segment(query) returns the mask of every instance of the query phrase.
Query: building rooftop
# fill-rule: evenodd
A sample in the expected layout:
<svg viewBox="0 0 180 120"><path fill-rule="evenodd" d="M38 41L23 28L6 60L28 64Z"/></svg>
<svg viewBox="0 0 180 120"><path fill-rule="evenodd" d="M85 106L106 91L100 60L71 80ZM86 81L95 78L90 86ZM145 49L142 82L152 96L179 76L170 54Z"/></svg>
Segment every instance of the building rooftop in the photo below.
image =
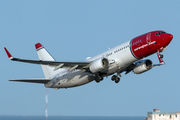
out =
<svg viewBox="0 0 180 120"><path fill-rule="evenodd" d="M148 112L148 114L169 114L174 115L172 114L176 115L178 113L176 112Z"/></svg>
<svg viewBox="0 0 180 120"><path fill-rule="evenodd" d="M176 115L180 113L180 112L160 112L160 110L158 109L153 109L153 112L148 112L148 114L163 114Z"/></svg>

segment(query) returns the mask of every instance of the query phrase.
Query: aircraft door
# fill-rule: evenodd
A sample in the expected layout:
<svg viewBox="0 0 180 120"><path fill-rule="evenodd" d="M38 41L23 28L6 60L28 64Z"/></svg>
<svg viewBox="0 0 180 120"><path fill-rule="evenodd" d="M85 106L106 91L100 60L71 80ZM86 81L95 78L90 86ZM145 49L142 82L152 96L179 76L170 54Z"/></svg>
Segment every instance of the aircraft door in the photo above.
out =
<svg viewBox="0 0 180 120"><path fill-rule="evenodd" d="M148 45L148 48L151 49L154 45L153 43L152 45L151 38L151 33L148 33L146 36L146 41Z"/></svg>

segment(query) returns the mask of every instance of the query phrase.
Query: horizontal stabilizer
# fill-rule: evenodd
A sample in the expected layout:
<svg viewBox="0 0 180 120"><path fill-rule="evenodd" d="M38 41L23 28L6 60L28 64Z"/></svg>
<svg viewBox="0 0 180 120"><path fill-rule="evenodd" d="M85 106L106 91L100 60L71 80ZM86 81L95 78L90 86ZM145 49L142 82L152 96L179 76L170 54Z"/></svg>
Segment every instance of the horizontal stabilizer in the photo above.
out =
<svg viewBox="0 0 180 120"><path fill-rule="evenodd" d="M22 82L26 82L35 83L39 83L44 84L49 82L50 80L51 82L51 79L47 79L43 78L45 79L19 79L9 80L9 81Z"/></svg>

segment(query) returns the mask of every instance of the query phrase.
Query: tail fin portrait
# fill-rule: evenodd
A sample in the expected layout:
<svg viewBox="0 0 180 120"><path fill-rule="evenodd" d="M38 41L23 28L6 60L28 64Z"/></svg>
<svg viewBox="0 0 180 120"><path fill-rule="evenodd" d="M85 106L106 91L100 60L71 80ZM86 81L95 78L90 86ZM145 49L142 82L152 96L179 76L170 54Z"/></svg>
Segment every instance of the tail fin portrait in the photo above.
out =
<svg viewBox="0 0 180 120"><path fill-rule="evenodd" d="M39 43L38 42L35 46L35 48L36 48L39 59L39 60L52 61L56 61L54 59L43 46ZM54 68L47 65L41 65L45 76L45 78L49 78L54 75L56 74L56 71L55 73Z"/></svg>

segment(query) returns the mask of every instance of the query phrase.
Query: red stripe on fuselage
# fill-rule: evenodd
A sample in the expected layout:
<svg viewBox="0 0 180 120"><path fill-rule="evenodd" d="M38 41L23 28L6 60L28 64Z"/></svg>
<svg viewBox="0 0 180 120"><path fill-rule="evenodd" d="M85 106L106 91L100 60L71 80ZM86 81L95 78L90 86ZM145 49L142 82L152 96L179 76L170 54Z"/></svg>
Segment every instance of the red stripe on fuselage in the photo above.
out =
<svg viewBox="0 0 180 120"><path fill-rule="evenodd" d="M171 40L167 40L167 37L165 37L171 34L166 33L158 35L155 34L161 32L164 32L162 31L152 31L154 32L150 32L137 37L131 40L130 45L131 43L131 49L132 53L136 58L140 59L144 57L146 57L152 54L157 52L161 47L165 47L169 44Z"/></svg>

